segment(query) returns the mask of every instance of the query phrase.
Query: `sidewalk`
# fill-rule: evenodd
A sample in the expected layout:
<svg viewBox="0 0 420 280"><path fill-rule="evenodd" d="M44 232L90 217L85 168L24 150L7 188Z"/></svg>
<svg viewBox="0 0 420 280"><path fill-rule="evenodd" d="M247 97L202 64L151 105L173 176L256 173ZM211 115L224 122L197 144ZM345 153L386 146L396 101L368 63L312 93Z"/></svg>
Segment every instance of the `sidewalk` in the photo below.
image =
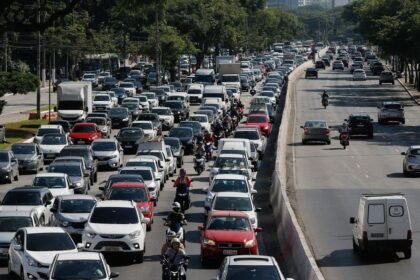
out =
<svg viewBox="0 0 420 280"><path fill-rule="evenodd" d="M404 77L402 78L397 79L398 81L412 98L416 103L416 104L420 106L420 92L415 89L413 84L405 83L405 81Z"/></svg>

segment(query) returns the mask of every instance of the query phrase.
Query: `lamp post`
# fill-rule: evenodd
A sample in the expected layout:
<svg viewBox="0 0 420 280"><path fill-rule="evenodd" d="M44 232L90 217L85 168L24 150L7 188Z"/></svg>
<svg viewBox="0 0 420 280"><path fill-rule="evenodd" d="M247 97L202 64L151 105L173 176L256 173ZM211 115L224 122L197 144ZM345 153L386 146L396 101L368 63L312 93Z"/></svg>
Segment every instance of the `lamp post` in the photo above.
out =
<svg viewBox="0 0 420 280"><path fill-rule="evenodd" d="M37 54L37 75L38 79L40 79L41 73L41 64L40 66L41 60L41 35L39 30L37 36L38 37ZM37 91L36 101L37 111L37 119L40 119L41 117L40 107L41 99L41 85L39 84ZM40 0L37 0L37 23L40 24Z"/></svg>

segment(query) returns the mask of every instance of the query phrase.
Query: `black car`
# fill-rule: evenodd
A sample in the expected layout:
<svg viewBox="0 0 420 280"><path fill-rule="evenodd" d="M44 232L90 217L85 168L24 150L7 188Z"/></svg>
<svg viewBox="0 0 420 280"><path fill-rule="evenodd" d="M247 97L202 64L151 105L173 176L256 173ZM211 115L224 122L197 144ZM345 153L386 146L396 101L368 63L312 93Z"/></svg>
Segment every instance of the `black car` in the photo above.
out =
<svg viewBox="0 0 420 280"><path fill-rule="evenodd" d="M180 122L178 127L189 127L193 129L193 132L195 137L199 137L203 136L203 130L201 125L200 122L196 121L183 121L181 122Z"/></svg>
<svg viewBox="0 0 420 280"><path fill-rule="evenodd" d="M128 108L129 112L132 116L132 121L133 121L137 120L138 116L140 113L139 106L136 105L138 104L132 103L125 103L120 106L123 107Z"/></svg>
<svg viewBox="0 0 420 280"><path fill-rule="evenodd" d="M60 153L59 157L72 156L79 156L84 158L87 169L89 169L90 177L90 182L92 186L94 182L97 182L97 161L94 157L94 155L93 150L92 150L90 145L71 145L63 148Z"/></svg>
<svg viewBox="0 0 420 280"><path fill-rule="evenodd" d="M185 104L183 101L166 101L164 106L170 108L173 114L175 123L176 122L179 122L185 120L189 117L189 109Z"/></svg>
<svg viewBox="0 0 420 280"><path fill-rule="evenodd" d="M195 139L193 131L193 129L189 127L175 127L177 128L172 128L169 132L169 137L174 137L179 139L184 147L185 152L189 152L187 153L193 154L195 149Z"/></svg>
<svg viewBox="0 0 420 280"><path fill-rule="evenodd" d="M324 61L316 61L315 64L315 68L318 69L326 69L326 67Z"/></svg>
<svg viewBox="0 0 420 280"><path fill-rule="evenodd" d="M110 119L111 117L111 121L112 127L127 127L131 125L132 117L130 113L129 114L129 109L124 107L115 107L110 109L109 114Z"/></svg>
<svg viewBox="0 0 420 280"><path fill-rule="evenodd" d="M129 127L125 128L122 128L116 136L116 138L119 142L125 153L129 152L136 152L139 144L144 142L148 140L147 139L142 129L138 127Z"/></svg>
<svg viewBox="0 0 420 280"><path fill-rule="evenodd" d="M309 68L307 69L306 70L305 77L306 79L310 77L313 77L318 78L318 72L316 68Z"/></svg>
<svg viewBox="0 0 420 280"><path fill-rule="evenodd" d="M157 135L162 135L162 124L159 118L159 115L155 113L140 113L138 117L138 120L141 121L150 121L154 124L153 125L157 132Z"/></svg>
<svg viewBox="0 0 420 280"><path fill-rule="evenodd" d="M68 121L62 120L55 120L53 121L49 121L48 125L60 125L62 126L65 133L70 133L71 129L71 125Z"/></svg>
<svg viewBox="0 0 420 280"><path fill-rule="evenodd" d="M107 91L112 90L118 87L118 80L116 78L112 77L105 77L102 86L102 90L105 91Z"/></svg>
<svg viewBox="0 0 420 280"><path fill-rule="evenodd" d="M341 59L342 63L343 61L344 67L348 67L347 68L349 67L349 63L348 59Z"/></svg>
<svg viewBox="0 0 420 280"><path fill-rule="evenodd" d="M372 65L371 70L374 76L375 75L380 75L384 70L385 72L385 69L382 63L380 62L376 62Z"/></svg>
<svg viewBox="0 0 420 280"><path fill-rule="evenodd" d="M324 57L323 59L322 57L322 60L327 68L328 67L329 67L331 63L330 62L329 58L328 57Z"/></svg>
<svg viewBox="0 0 420 280"><path fill-rule="evenodd" d="M165 145L167 145L171 147L172 152L174 156L177 160L177 167L180 168L181 168L184 162L183 163L184 150L183 146L179 138L171 137L165 137L164 140Z"/></svg>
<svg viewBox="0 0 420 280"><path fill-rule="evenodd" d="M354 113L356 114L351 114L348 119L344 120L348 122L348 125L350 129L349 131L350 135L365 135L369 137L367 138L373 138L374 134L373 129L373 119L366 113Z"/></svg>

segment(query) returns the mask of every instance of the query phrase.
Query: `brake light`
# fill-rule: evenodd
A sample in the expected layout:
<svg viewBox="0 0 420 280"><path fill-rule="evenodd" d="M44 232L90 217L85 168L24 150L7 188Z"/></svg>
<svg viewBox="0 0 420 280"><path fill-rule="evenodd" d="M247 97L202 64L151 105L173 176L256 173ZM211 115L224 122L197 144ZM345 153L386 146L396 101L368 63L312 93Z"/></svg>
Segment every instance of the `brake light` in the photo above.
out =
<svg viewBox="0 0 420 280"><path fill-rule="evenodd" d="M411 240L412 238L412 232L413 231L409 230L407 232L407 240Z"/></svg>
<svg viewBox="0 0 420 280"><path fill-rule="evenodd" d="M363 231L362 237L363 239L363 241L368 241L368 235L366 231Z"/></svg>

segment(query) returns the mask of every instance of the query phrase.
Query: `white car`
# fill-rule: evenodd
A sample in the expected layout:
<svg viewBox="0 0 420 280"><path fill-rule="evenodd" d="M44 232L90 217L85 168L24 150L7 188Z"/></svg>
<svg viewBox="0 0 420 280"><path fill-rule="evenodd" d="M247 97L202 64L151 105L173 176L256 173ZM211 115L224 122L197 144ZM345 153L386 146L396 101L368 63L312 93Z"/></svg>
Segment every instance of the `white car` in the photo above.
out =
<svg viewBox="0 0 420 280"><path fill-rule="evenodd" d="M9 273L14 273L24 280L41 279L49 279L48 274L49 268L56 254L63 253L74 253L78 251L74 243L69 234L59 227L26 227L18 230L12 239L9 250L9 258L8 269Z"/></svg>
<svg viewBox="0 0 420 280"><path fill-rule="evenodd" d="M158 107L159 105L159 100L158 98L154 92L143 92L142 95L146 96L148 99L148 103L149 101L150 108Z"/></svg>
<svg viewBox="0 0 420 280"><path fill-rule="evenodd" d="M355 69L353 72L353 81L358 80L366 81L367 77L365 70L361 69Z"/></svg>
<svg viewBox="0 0 420 280"><path fill-rule="evenodd" d="M111 99L113 103L113 107L119 106L118 105L118 98L114 91L107 91L109 92L105 92L111 97Z"/></svg>
<svg viewBox="0 0 420 280"><path fill-rule="evenodd" d="M97 139L92 142L91 146L94 154L94 156L98 162L98 167L104 167L109 168L116 169L120 168L123 164L123 149L120 144L116 139Z"/></svg>
<svg viewBox="0 0 420 280"><path fill-rule="evenodd" d="M127 166L125 167L124 167L119 170L119 174L128 174L141 175L147 187L151 197L153 197L157 200L159 196L160 192L160 186L158 182L155 177L155 173L153 171L151 167L145 166Z"/></svg>
<svg viewBox="0 0 420 280"><path fill-rule="evenodd" d="M110 77L111 77L111 76L110 72L100 72L98 76L98 84L102 84L103 83L105 78Z"/></svg>
<svg viewBox="0 0 420 280"><path fill-rule="evenodd" d="M60 125L41 125L38 129L33 141L35 143L39 143L41 142L44 135L47 134L57 133L62 134L66 134L64 131L63 127Z"/></svg>
<svg viewBox="0 0 420 280"><path fill-rule="evenodd" d="M105 93L104 94L100 93L102 94L97 94L94 96L93 103L93 111L102 110L110 110L113 106L114 108L114 101L112 100L110 95Z"/></svg>
<svg viewBox="0 0 420 280"><path fill-rule="evenodd" d="M39 146L44 156L44 164L52 162L55 158L59 156L60 153L63 148L70 144L68 137L64 134L61 134L56 133L52 134L45 134L42 139Z"/></svg>
<svg viewBox="0 0 420 280"><path fill-rule="evenodd" d="M134 127L138 127L142 128L144 133L145 137L150 137L148 138L152 139L157 136L157 132L154 128L152 121L134 121L131 126Z"/></svg>
<svg viewBox="0 0 420 280"><path fill-rule="evenodd" d="M143 95L136 95L135 98L139 99L139 102L142 107L141 110L144 112L149 112L150 108L150 106L147 96Z"/></svg>
<svg viewBox="0 0 420 280"><path fill-rule="evenodd" d="M79 252L75 253L61 253L56 255L50 267L50 271L49 280L54 280L58 279L62 280L81 279L92 279L111 280L119 276L120 273L112 272L104 257L101 253L89 252Z"/></svg>
<svg viewBox="0 0 420 280"><path fill-rule="evenodd" d="M144 218L142 213L138 210L135 203L131 201L111 200L98 202L93 209L86 224L82 237L83 248L85 251L104 252L117 252L131 254L133 258L139 262L143 262L144 258L146 230L146 224L150 222L149 218Z"/></svg>
<svg viewBox="0 0 420 280"><path fill-rule="evenodd" d="M166 155L165 157L166 150L165 153L161 150L138 150L136 154L136 157L142 158L146 157L151 158L147 156L151 156L152 156L158 161L158 165L160 170L163 169L165 181L165 183L168 178L169 180L169 165L166 161Z"/></svg>
<svg viewBox="0 0 420 280"><path fill-rule="evenodd" d="M211 125L208 119L208 116L204 114L191 114L188 120L191 121L195 121L199 122L203 130L211 131Z"/></svg>
<svg viewBox="0 0 420 280"><path fill-rule="evenodd" d="M218 156L210 170L209 175L209 183L211 183L214 177L218 174L221 169L230 170L245 170L249 173L247 174L252 174L251 168L249 167L248 163L248 159L246 159L243 155L237 154L220 154L222 155Z"/></svg>
<svg viewBox="0 0 420 280"><path fill-rule="evenodd" d="M259 156L260 159L262 159L266 146L266 137L263 136L258 128L239 127L237 127L233 134L233 138L245 139L249 139L250 142L256 146Z"/></svg>
<svg viewBox="0 0 420 280"><path fill-rule="evenodd" d="M96 74L91 73L88 73L84 74L81 80L83 82L89 82L91 83L93 88L98 86L98 79L96 75Z"/></svg>
<svg viewBox="0 0 420 280"><path fill-rule="evenodd" d="M206 198L204 202L204 207L210 207L214 197L217 193L222 192L230 192L249 193L251 196L257 193L257 192L249 182L247 177L243 175L233 174L219 174L214 177L212 182L207 190Z"/></svg>
<svg viewBox="0 0 420 280"><path fill-rule="evenodd" d="M232 192L220 192L215 195L212 201L211 205L205 209L207 213L214 211L241 211L247 214L250 219L252 225L254 229L258 227L258 220L256 212L262 211L260 208L256 208L253 202L252 197L250 193Z"/></svg>
<svg viewBox="0 0 420 280"><path fill-rule="evenodd" d="M175 174L176 174L177 165L177 161L175 157L173 155L171 147L169 145L165 145L166 151L169 161L169 175L172 176Z"/></svg>
<svg viewBox="0 0 420 280"><path fill-rule="evenodd" d="M163 189L164 185L164 172L159 170L159 165L158 167L159 162L158 159L153 156L154 158L150 158L147 156L140 156L142 157L138 157L130 159L126 162L126 167L140 167L142 166L151 168L154 174L154 177L160 187L160 189Z"/></svg>
<svg viewBox="0 0 420 280"><path fill-rule="evenodd" d="M239 89L235 87L228 87L225 89L231 91L231 92L233 99L238 100L240 99L241 92L240 89Z"/></svg>
<svg viewBox="0 0 420 280"><path fill-rule="evenodd" d="M71 183L70 179L67 174L63 173L42 173L35 176L33 180L32 185L36 187L46 187L50 190L51 194L55 197L61 195L69 195L74 194L74 187Z"/></svg>
<svg viewBox="0 0 420 280"><path fill-rule="evenodd" d="M190 103L201 103L201 102L203 95L204 89L204 85L200 84L191 84L187 91L187 95L188 93Z"/></svg>
<svg viewBox="0 0 420 280"><path fill-rule="evenodd" d="M151 109L152 114L153 113L155 113L159 115L159 119L162 123L162 127L169 130L173 127L174 127L174 117L172 112L170 108L168 107L155 107Z"/></svg>
<svg viewBox="0 0 420 280"><path fill-rule="evenodd" d="M129 97L125 98L122 102L122 104L128 104L126 103L136 104L141 112L142 108L142 105L141 107L140 100L137 98L132 97Z"/></svg>
<svg viewBox="0 0 420 280"><path fill-rule="evenodd" d="M136 89L134 84L130 82L120 82L118 87L123 89L127 92L127 96L130 97L134 96L136 93Z"/></svg>
<svg viewBox="0 0 420 280"><path fill-rule="evenodd" d="M274 106L275 106L277 102L276 97L276 93L275 93L272 91L263 91L261 92L260 92L259 96L261 96L268 97L273 105Z"/></svg>

